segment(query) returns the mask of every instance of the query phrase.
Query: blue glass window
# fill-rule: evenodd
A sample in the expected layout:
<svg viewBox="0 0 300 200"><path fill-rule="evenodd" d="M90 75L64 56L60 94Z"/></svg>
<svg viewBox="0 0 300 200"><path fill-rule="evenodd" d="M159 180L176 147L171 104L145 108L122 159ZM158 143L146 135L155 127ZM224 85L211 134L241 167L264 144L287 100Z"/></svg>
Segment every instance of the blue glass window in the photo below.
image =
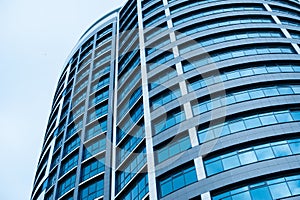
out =
<svg viewBox="0 0 300 200"><path fill-rule="evenodd" d="M95 73L93 75L93 80L94 80L102 76L110 71L110 66L105 66L107 67L102 68Z"/></svg>
<svg viewBox="0 0 300 200"><path fill-rule="evenodd" d="M210 15L222 13L227 12L243 11L243 10L247 11L260 10L265 10L262 6L244 5L243 6L235 5L234 4L229 6L224 5L221 7L211 7L208 9L203 9L190 12L185 13L187 14L180 15L180 17L178 17L174 18L174 26L176 26L182 23L195 19ZM232 20L228 22L224 21L219 24L210 24L206 26L212 27L225 25L230 24L236 24L240 23L239 20ZM202 4L204 2L197 2L187 6L181 6L180 8L172 9L174 7L171 7L171 13L177 12L193 5L195 6L198 5Z"/></svg>
<svg viewBox="0 0 300 200"><path fill-rule="evenodd" d="M95 107L95 111L90 114L89 113L88 120L89 122L94 121L92 120L96 120L95 119L107 114L108 110L108 104L104 103L106 104L98 105Z"/></svg>
<svg viewBox="0 0 300 200"><path fill-rule="evenodd" d="M166 145L158 149L157 150L157 160L159 163L162 162L167 159L190 148L191 148L190 139L188 135L185 136L179 139L175 137L174 140L171 141Z"/></svg>
<svg viewBox="0 0 300 200"><path fill-rule="evenodd" d="M83 105L75 109L70 112L69 121L70 122L77 118L79 116L83 113L84 113L85 109L85 106ZM71 133L67 132L69 133L67 134L73 134ZM75 129L74 131L76 131Z"/></svg>
<svg viewBox="0 0 300 200"><path fill-rule="evenodd" d="M177 88L173 88L162 91L162 92L150 99L150 103L152 107L153 111L154 110L163 105L171 101L180 97L181 95L179 87L175 87Z"/></svg>
<svg viewBox="0 0 300 200"><path fill-rule="evenodd" d="M77 136L75 137L66 143L64 149L64 154L63 154L64 156L68 154L78 147L80 146L80 141L81 141L79 137Z"/></svg>
<svg viewBox="0 0 300 200"><path fill-rule="evenodd" d="M272 200L271 195L268 189L263 187L258 187L260 188L253 188L250 192L252 198L256 200L256 199L259 200Z"/></svg>
<svg viewBox="0 0 300 200"><path fill-rule="evenodd" d="M207 85L211 85L217 83L221 81L225 81L234 79L244 77L261 74L269 73L286 72L286 68L291 68L292 72L300 72L300 66L296 65L281 65L275 66L272 64L264 66L253 66L252 68L240 69L236 70L235 76L231 76L229 74L233 73L231 72L225 72L222 74L218 76L211 76L203 79L201 76L197 76L192 78L188 81L188 87L189 91L193 91L198 90L207 86ZM259 94L252 94L250 92L251 99L253 95L253 98L257 95L260 97L264 96L264 94L260 94L263 92L258 90ZM293 89L295 93L300 93L300 86L293 88ZM195 68L191 63L192 68L188 70L190 70ZM283 92L278 92L281 94L286 94ZM238 78L236 75L237 75L240 74ZM255 71L256 73L253 72Z"/></svg>
<svg viewBox="0 0 300 200"><path fill-rule="evenodd" d="M225 170L224 169L224 168L221 160L217 157L215 158L213 158L205 162L206 172L208 176L211 175L219 173Z"/></svg>
<svg viewBox="0 0 300 200"><path fill-rule="evenodd" d="M269 180L263 182L259 182L254 184L245 186L240 188L231 190L220 194L212 194L212 200L233 200L237 199L248 200L266 200L281 199L290 197L295 196L300 194L300 175L294 175L292 176L287 176L280 178Z"/></svg>
<svg viewBox="0 0 300 200"><path fill-rule="evenodd" d="M86 86L88 85L88 80L87 79L85 80L82 82L82 81L77 83L77 85L75 85L74 94L75 96L77 94L84 89L86 90Z"/></svg>
<svg viewBox="0 0 300 200"><path fill-rule="evenodd" d="M149 190L148 185L148 178L147 174L143 174L135 181L131 184L129 189L124 195L121 199L127 200L131 200L133 199L138 200L142 200L144 196L148 193Z"/></svg>
<svg viewBox="0 0 300 200"><path fill-rule="evenodd" d="M97 198L98 197L102 196L104 192L104 182L101 178L101 180L98 180L91 183L89 183L81 189L80 188L79 196L79 200L93 200Z"/></svg>
<svg viewBox="0 0 300 200"><path fill-rule="evenodd" d="M256 154L259 161L275 158L275 156L270 144L265 144L267 145L262 145L255 147L254 148Z"/></svg>
<svg viewBox="0 0 300 200"><path fill-rule="evenodd" d="M277 123L276 118L274 115L264 114L260 116L260 119L262 123L262 125L268 125Z"/></svg>
<svg viewBox="0 0 300 200"><path fill-rule="evenodd" d="M294 49L290 46L286 45L280 46L275 46L269 45L271 46L259 46L255 47L247 46L242 47L233 49L229 49L223 50L217 53L213 53L213 52L210 53L210 57L208 56L202 55L198 55L196 60L195 60L191 63L183 64L183 71L186 72L199 67L216 62L219 62L227 59L234 58L242 57L246 55L249 55L249 51L247 54L246 52L250 50L254 53L250 55L271 54L276 54L280 53L285 54L290 54L295 53Z"/></svg>
<svg viewBox="0 0 300 200"><path fill-rule="evenodd" d="M299 139L294 139L296 140L291 141L291 143L289 143L289 145L293 154L299 154L300 152L300 143L299 145L300 141Z"/></svg>
<svg viewBox="0 0 300 200"><path fill-rule="evenodd" d="M105 88L95 93L95 97L90 101L90 107L95 105L103 101L108 98L109 94L108 87Z"/></svg>
<svg viewBox="0 0 300 200"><path fill-rule="evenodd" d="M283 198L287 196L291 196L289 189L286 183L277 183L279 184L270 185L269 187L271 194L274 200L275 199L279 199Z"/></svg>
<svg viewBox="0 0 300 200"><path fill-rule="evenodd" d="M145 19L144 26L145 28L153 26L153 24L154 24L159 21L165 18L165 16L164 11L163 11L159 13L146 20Z"/></svg>
<svg viewBox="0 0 300 200"><path fill-rule="evenodd" d="M169 80L177 76L177 72L174 66L173 66L171 67L170 67L159 73L154 77L150 79L149 83L150 85L149 89L151 90L160 85L164 85L162 84Z"/></svg>
<svg viewBox="0 0 300 200"><path fill-rule="evenodd" d="M107 76L101 77L97 83L98 84L93 85L91 89L91 92L94 92L109 84L109 80L110 81L108 74Z"/></svg>
<svg viewBox="0 0 300 200"><path fill-rule="evenodd" d="M286 119L291 121L283 121L286 122L300 121L299 115L300 111L291 111L287 110L289 111L280 111L262 114L250 116L238 119L236 119L232 121L228 121L222 124L217 125L204 129L199 129L198 133L198 137L201 144L209 140L211 140L227 134L231 134L251 128L255 127L259 127L276 124L281 123L282 123L282 116L286 115L287 116L291 115L293 117L285 117ZM225 134L221 133L221 131L223 127L227 130L226 126L229 126L230 130Z"/></svg>
<svg viewBox="0 0 300 200"><path fill-rule="evenodd" d="M244 165L255 162L257 161L256 154L252 151L248 151L248 149L243 150L246 152L242 152L239 154L239 158L241 165Z"/></svg>
<svg viewBox="0 0 300 200"><path fill-rule="evenodd" d="M57 191L58 197L59 197L66 193L68 191L72 189L73 187L74 189L76 179L76 175L74 174L72 175L71 175L63 179L58 185L58 193Z"/></svg>
<svg viewBox="0 0 300 200"><path fill-rule="evenodd" d="M247 130L248 129L249 129L261 126L261 122L260 122L259 118L254 117L252 118L248 118L244 120L244 122Z"/></svg>
<svg viewBox="0 0 300 200"><path fill-rule="evenodd" d="M174 57L173 52L172 54L172 50L168 50L170 51L167 51L159 55L147 62L148 63L148 67L149 71L153 70L154 69L159 66L160 66L169 61L173 59Z"/></svg>
<svg viewBox="0 0 300 200"><path fill-rule="evenodd" d="M61 171L60 170L60 175L63 175L64 174L73 168L78 165L78 154L76 154L74 155L66 160L66 161L63 162L60 169Z"/></svg>
<svg viewBox="0 0 300 200"><path fill-rule="evenodd" d="M204 166L208 177L218 173L241 166L265 160L282 157L284 156L295 155L300 153L300 139L292 139L290 140L286 140L264 144L246 148L232 152L217 156L212 157L204 160ZM294 148L297 151L293 151Z"/></svg>
<svg viewBox="0 0 300 200"><path fill-rule="evenodd" d="M273 148L274 153L276 157L279 157L291 155L292 153L288 144L286 143L288 142L278 142L274 144L272 145L274 145Z"/></svg>
<svg viewBox="0 0 300 200"><path fill-rule="evenodd" d="M81 178L82 181L84 181L104 171L105 169L105 159L103 158L96 158L94 159L93 159L87 163L83 165L81 172L82 173Z"/></svg>
<svg viewBox="0 0 300 200"><path fill-rule="evenodd" d="M163 4L162 1L158 1L158 2L152 5L143 11L143 15L144 17L148 16L152 13L155 12L161 8L163 8ZM144 6L148 4L144 4L143 7L146 7Z"/></svg>
<svg viewBox="0 0 300 200"><path fill-rule="evenodd" d="M54 185L57 179L57 175L56 171L54 172L52 172L49 176L47 185L47 189L48 189L53 185Z"/></svg>
<svg viewBox="0 0 300 200"><path fill-rule="evenodd" d="M289 181L288 184L289 187L291 191L292 195L299 195L300 193L300 180L293 180L293 179Z"/></svg>
<svg viewBox="0 0 300 200"><path fill-rule="evenodd" d="M122 170L118 171L116 176L117 182L116 180L117 192L118 192L134 177L145 164L146 162L146 150L144 146L142 149L136 152L131 160Z"/></svg>
<svg viewBox="0 0 300 200"><path fill-rule="evenodd" d="M145 37L146 41L148 41L152 39L154 37L162 33L163 32L168 30L168 26L166 22L164 22L160 24L154 28L153 28L145 33ZM161 34L160 37L162 36Z"/></svg>
<svg viewBox="0 0 300 200"><path fill-rule="evenodd" d="M84 151L83 154L83 158L84 160L95 155L100 152L104 150L105 150L106 146L106 138L102 138L100 139L96 139L98 140L94 141L90 144L85 145Z"/></svg>
<svg viewBox="0 0 300 200"><path fill-rule="evenodd" d="M293 111L291 114L294 120L300 120L300 111Z"/></svg>
<svg viewBox="0 0 300 200"><path fill-rule="evenodd" d="M118 115L118 122L120 122L123 117L127 115L125 114L136 105L134 104L137 104L141 102L140 97L141 99L142 93L142 89L140 86L137 90L132 93L129 100L123 103L123 105L119 105L121 106L117 109L119 110ZM131 90L133 89L131 88L130 88ZM126 87L128 87L127 85Z"/></svg>
<svg viewBox="0 0 300 200"><path fill-rule="evenodd" d="M160 193L161 197L163 197L183 187L193 183L197 181L197 178L195 168L194 166L189 166L187 167L183 167L176 171L171 174L168 174L168 176L160 179L159 180Z"/></svg>
<svg viewBox="0 0 300 200"><path fill-rule="evenodd" d="M130 61L127 66L123 68L125 69L120 73L118 79L119 77L119 83L120 87L125 81L134 70L135 69L139 66L140 60L139 54L135 54L137 55Z"/></svg>
<svg viewBox="0 0 300 200"><path fill-rule="evenodd" d="M227 170L233 168L237 168L235 167L240 166L240 162L238 156L237 157L236 153L229 153L231 154L227 154L223 156L222 157L222 163L224 167L224 170Z"/></svg>
<svg viewBox="0 0 300 200"><path fill-rule="evenodd" d="M180 108L177 108L173 110L168 112L167 114L167 118L165 120L161 120L155 123L154 124L154 129L156 134L160 133L165 130L185 120L185 115L183 111L182 112Z"/></svg>
<svg viewBox="0 0 300 200"><path fill-rule="evenodd" d="M103 119L98 120L92 127L88 128L85 135L85 139L86 141L106 131L107 131L107 122L106 118L101 118Z"/></svg>
<svg viewBox="0 0 300 200"><path fill-rule="evenodd" d="M255 23L272 23L272 20L269 18L264 17L258 18L250 17L252 18L235 18L237 19L230 18L224 19L220 19L216 21L211 21L204 23L193 24L192 26L189 26L178 30L177 40L188 35L190 35L197 32L201 32L210 29L225 26L236 24ZM175 24L179 24L183 22L190 19L187 19L183 18L183 20L181 16L178 19L180 20L177 22L174 21Z"/></svg>
<svg viewBox="0 0 300 200"><path fill-rule="evenodd" d="M136 129L132 131L126 140L124 140L117 150L117 159L119 163L123 161L132 151L133 149L137 147L137 145L141 142L145 135L144 132L144 126L140 126L142 127L137 127ZM119 142L118 140L117 142Z"/></svg>
<svg viewBox="0 0 300 200"><path fill-rule="evenodd" d="M75 123L74 121L70 126L69 124L69 126L66 133L66 139L67 139L77 132L82 128L83 121L81 119L80 121Z"/></svg>
<svg viewBox="0 0 300 200"><path fill-rule="evenodd" d="M135 76L131 78L130 78L126 85L126 87L124 86L120 91L118 94L118 103L119 103L125 99L125 97L130 93L128 92L132 92L132 88L136 88L134 86L140 81L141 77L141 73L139 71L137 72L135 71L133 75ZM140 97L138 95L141 95L141 93L139 94L135 94L135 93L130 96L132 96L137 95L135 96L136 98ZM125 109L121 110L123 111L123 112L127 111L127 109ZM124 111L123 110L124 110L126 110Z"/></svg>
<svg viewBox="0 0 300 200"><path fill-rule="evenodd" d="M133 127L137 124L139 125L141 119L144 113L143 106L142 102L140 102L132 108L129 113L129 115L125 115L127 116L122 120L122 124L118 125L117 134L118 141L120 141L128 132Z"/></svg>

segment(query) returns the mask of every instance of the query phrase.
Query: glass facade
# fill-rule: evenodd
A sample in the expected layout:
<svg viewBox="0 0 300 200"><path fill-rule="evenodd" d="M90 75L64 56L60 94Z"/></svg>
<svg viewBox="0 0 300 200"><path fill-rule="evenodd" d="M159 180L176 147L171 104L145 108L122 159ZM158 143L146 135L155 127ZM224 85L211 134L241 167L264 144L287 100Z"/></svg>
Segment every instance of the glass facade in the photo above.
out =
<svg viewBox="0 0 300 200"><path fill-rule="evenodd" d="M275 179L257 183L240 188L233 190L227 192L222 194L217 195L212 198L213 200L230 199L228 200L237 199L251 200L260 199L264 199L268 200L288 198L288 197L297 196L300 194L299 186L300 182L300 178L299 175L295 175L291 176L288 176Z"/></svg>
<svg viewBox="0 0 300 200"><path fill-rule="evenodd" d="M226 0L127 0L124 5L101 18L84 33L66 60L57 84L34 179L31 200L120 200L166 200L177 199L188 200L203 199L208 200L227 199L276 199L299 198L300 185L298 180L300 144L299 139L300 111L299 107L300 97L300 5L298 0L248 0L242 1Z"/></svg>
<svg viewBox="0 0 300 200"><path fill-rule="evenodd" d="M300 139L292 139L288 140L279 141L271 143L263 144L243 149L218 156L209 159L204 161L206 171L208 177L209 176L231 169L245 165L261 161L287 156L296 155L300 153Z"/></svg>
<svg viewBox="0 0 300 200"><path fill-rule="evenodd" d="M197 178L195 168L194 166L190 167L186 167L182 168L179 170L174 172L173 174L171 171L169 176L158 181L161 193L160 192L161 197L165 196L181 188L193 183L197 181Z"/></svg>
<svg viewBox="0 0 300 200"><path fill-rule="evenodd" d="M82 188L80 191L79 199L82 200L93 200L103 195L103 180L99 180L92 183Z"/></svg>
<svg viewBox="0 0 300 200"><path fill-rule="evenodd" d="M241 118L238 118L231 121L227 121L222 124L213 126L209 128L202 130L198 131L199 140L200 144L210 140L239 132L261 127L283 123L296 122L300 120L300 111L296 110L295 111L285 110L287 111L282 111L263 113L256 114Z"/></svg>
<svg viewBox="0 0 300 200"><path fill-rule="evenodd" d="M172 140L165 145L164 145L156 150L157 156L157 162L159 163L172 157L191 148L190 140L188 136L187 135L183 136L185 137L179 136L181 138L176 138Z"/></svg>

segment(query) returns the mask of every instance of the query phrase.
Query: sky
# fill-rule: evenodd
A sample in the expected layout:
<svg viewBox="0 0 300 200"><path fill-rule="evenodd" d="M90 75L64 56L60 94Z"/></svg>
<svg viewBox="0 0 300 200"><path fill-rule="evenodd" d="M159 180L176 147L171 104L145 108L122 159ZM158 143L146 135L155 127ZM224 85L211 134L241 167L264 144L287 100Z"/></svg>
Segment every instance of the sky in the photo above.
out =
<svg viewBox="0 0 300 200"><path fill-rule="evenodd" d="M0 200L29 200L36 168L39 156L42 146L42 142L49 115L55 88L64 63L70 52L86 29L102 16L114 9L119 7L124 4L125 0L50 0L0 0L0 122L0 159L1 163L0 168Z"/></svg>

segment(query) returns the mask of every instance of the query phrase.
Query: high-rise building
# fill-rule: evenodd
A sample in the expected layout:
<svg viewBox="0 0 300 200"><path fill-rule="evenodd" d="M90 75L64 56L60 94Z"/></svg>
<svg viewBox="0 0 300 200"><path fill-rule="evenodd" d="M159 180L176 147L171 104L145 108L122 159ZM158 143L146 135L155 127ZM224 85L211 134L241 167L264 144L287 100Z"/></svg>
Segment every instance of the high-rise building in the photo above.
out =
<svg viewBox="0 0 300 200"><path fill-rule="evenodd" d="M68 58L61 74L54 97L33 187L31 200L92 200L96 199L155 200L160 199L201 200L300 199L300 47L300 2L295 0L128 0L125 5L101 18L84 33Z"/></svg>

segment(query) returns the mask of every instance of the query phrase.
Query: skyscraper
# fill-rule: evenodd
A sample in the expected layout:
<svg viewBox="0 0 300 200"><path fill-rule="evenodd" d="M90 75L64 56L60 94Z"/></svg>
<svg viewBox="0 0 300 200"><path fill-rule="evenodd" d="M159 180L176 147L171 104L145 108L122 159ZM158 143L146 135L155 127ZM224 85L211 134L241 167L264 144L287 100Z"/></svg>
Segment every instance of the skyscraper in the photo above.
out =
<svg viewBox="0 0 300 200"><path fill-rule="evenodd" d="M31 200L61 200L124 199L128 200L187 199L217 200L222 199L300 199L300 106L300 2L295 0L142 0L128 0L125 5L101 18L84 33L66 61L61 74L54 97L33 187Z"/></svg>

